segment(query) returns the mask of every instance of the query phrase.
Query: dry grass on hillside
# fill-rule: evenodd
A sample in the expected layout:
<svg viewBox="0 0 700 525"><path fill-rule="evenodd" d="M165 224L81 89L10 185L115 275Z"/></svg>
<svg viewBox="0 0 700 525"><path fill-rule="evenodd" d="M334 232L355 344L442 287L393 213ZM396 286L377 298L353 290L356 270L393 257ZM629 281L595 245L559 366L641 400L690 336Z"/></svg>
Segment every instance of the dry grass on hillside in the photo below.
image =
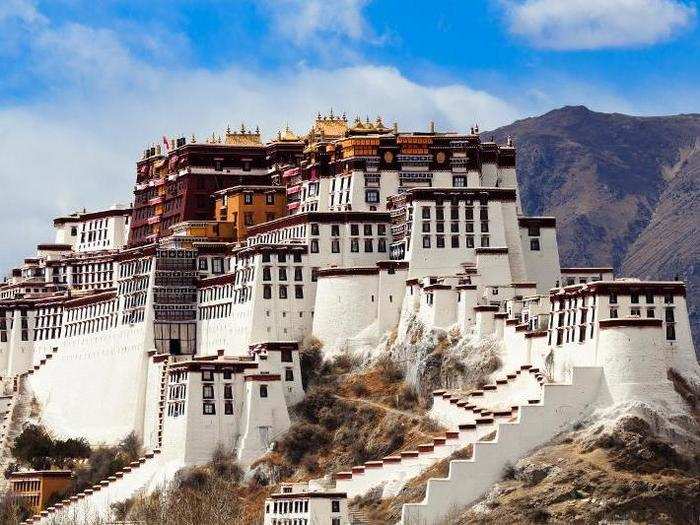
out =
<svg viewBox="0 0 700 525"><path fill-rule="evenodd" d="M259 473L265 477L271 472L277 472L277 481L284 479L300 480L331 474L371 460L375 460L398 451L414 447L429 440L441 430L437 424L425 416L425 409L411 389L404 383L401 371L388 359L381 360L369 369L356 370L346 356L342 356L327 365L312 382L304 400L293 409L293 424L289 431L280 438L275 452L267 455L255 464Z"/></svg>

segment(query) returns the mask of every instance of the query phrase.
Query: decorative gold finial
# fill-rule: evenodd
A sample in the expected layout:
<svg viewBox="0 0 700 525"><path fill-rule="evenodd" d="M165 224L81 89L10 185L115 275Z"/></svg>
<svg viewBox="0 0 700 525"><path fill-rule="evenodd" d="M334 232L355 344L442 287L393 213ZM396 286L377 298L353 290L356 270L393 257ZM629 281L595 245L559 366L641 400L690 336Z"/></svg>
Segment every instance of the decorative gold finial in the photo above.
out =
<svg viewBox="0 0 700 525"><path fill-rule="evenodd" d="M231 134L231 130L230 125L227 125L226 132L227 134Z"/></svg>
<svg viewBox="0 0 700 525"><path fill-rule="evenodd" d="M255 133L256 135L260 135L260 131L259 126L256 125Z"/></svg>
<svg viewBox="0 0 700 525"><path fill-rule="evenodd" d="M191 141L190 142L194 144L195 142L196 144L196 138L194 134L194 132L191 137Z"/></svg>

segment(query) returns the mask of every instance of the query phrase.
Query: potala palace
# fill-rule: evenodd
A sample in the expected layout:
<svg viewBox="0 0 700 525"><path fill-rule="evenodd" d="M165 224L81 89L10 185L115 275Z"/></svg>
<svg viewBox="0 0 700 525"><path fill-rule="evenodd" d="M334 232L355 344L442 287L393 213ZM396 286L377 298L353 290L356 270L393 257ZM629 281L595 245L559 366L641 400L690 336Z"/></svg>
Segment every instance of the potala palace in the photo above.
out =
<svg viewBox="0 0 700 525"><path fill-rule="evenodd" d="M614 275L611 268L561 268L554 217L527 217L522 212L515 166L516 146L488 141L473 127L469 133L438 132L431 123L425 132L402 132L381 122L318 115L307 135L295 135L288 127L266 144L257 129L226 130L224 136L167 138L146 150L137 164L133 206L80 212L54 219L55 239L18 265L0 287L0 371L8 394L0 399L4 419L0 445L7 456L10 429L21 424L22 404L35 397L40 407L42 424L58 436L86 437L93 444L117 442L133 430L149 451L138 461L99 484L36 514L29 523L51 523L65 515L109 512L109 505L168 480L181 467L208 462L219 443L235 449L239 463L246 467L269 450L290 425L288 408L304 397L298 347L307 336L320 339L325 354L372 350L393 330L400 341L416 325L448 329L499 344L503 365L483 388L471 392L436 390L430 415L449 430L429 443L332 475L332 483L316 481L286 488L266 502L266 524L347 523L347 500L382 485L385 496L396 494L406 481L458 449L474 443L473 458L452 461L447 479L430 479L423 502L403 505L403 524L439 523L450 509L474 503L500 476L504 466L545 442L584 413L626 401L653 397L671 412L681 410L683 402L667 377L668 369L698 372L682 282L647 281ZM318 518L309 518L310 509L322 508ZM479 441L496 430L495 440Z"/></svg>

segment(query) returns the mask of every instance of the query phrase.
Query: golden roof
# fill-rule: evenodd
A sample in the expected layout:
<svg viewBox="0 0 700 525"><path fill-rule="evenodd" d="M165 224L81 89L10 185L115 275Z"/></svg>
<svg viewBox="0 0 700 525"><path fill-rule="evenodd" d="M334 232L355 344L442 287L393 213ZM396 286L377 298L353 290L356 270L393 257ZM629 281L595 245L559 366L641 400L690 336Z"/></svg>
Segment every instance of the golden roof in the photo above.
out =
<svg viewBox="0 0 700 525"><path fill-rule="evenodd" d="M249 130L251 131L246 130L245 125L242 124L239 132L232 132L229 126L227 129L224 143L228 145L247 146L257 146L262 144L260 134L259 128L256 127L255 131Z"/></svg>
<svg viewBox="0 0 700 525"><path fill-rule="evenodd" d="M390 129L384 126L382 119L379 115L374 122L369 121L371 120L367 116L364 122L358 117L356 117L352 126L349 131L351 132L360 132L364 133L371 132L377 132L382 133L390 131Z"/></svg>
<svg viewBox="0 0 700 525"><path fill-rule="evenodd" d="M319 135L325 138L336 138L344 136L344 135L348 128L347 118L345 114L336 117L331 109L329 116L322 116L319 112L309 135L312 137Z"/></svg>
<svg viewBox="0 0 700 525"><path fill-rule="evenodd" d="M302 140L300 137L290 130L288 123L285 127L284 131L278 132L277 139L278 141L287 142L294 142Z"/></svg>

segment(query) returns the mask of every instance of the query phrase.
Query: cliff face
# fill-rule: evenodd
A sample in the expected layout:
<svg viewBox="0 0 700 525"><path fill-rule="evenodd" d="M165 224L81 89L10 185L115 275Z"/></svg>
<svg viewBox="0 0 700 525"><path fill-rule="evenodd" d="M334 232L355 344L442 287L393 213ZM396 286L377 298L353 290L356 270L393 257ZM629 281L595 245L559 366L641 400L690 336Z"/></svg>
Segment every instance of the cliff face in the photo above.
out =
<svg viewBox="0 0 700 525"><path fill-rule="evenodd" d="M538 117L524 119L486 134L503 143L509 135L515 140L518 151L517 164L519 181L526 213L557 216L560 252L563 266L590 265L612 265L620 275L652 279L683 279L687 285L691 320L697 351L700 338L700 156L700 114L657 117L637 117L593 112L583 106L560 108Z"/></svg>

